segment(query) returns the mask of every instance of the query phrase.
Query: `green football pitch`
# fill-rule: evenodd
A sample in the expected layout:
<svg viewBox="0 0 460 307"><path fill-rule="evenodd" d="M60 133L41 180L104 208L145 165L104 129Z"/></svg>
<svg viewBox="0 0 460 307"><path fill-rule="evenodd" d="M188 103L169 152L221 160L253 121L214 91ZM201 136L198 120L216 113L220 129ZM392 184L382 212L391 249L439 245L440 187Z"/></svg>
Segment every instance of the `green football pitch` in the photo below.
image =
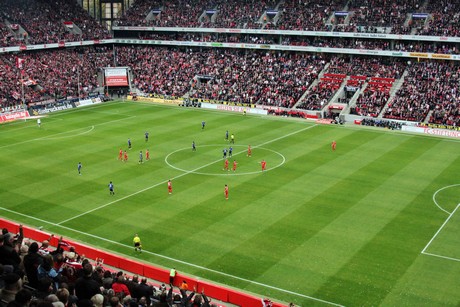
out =
<svg viewBox="0 0 460 307"><path fill-rule="evenodd" d="M34 119L0 125L1 172L0 179L0 213L2 217L135 259L168 268L174 267L180 272L285 302L294 302L298 305L393 306L460 306L460 141L451 139L431 137L364 127L320 125L305 121L275 117L234 114L200 109L129 102L114 102L52 114L43 118L40 129ZM233 157L229 158L231 169L234 159L238 164L235 172L223 170L222 150L233 145ZM134 253L132 241L135 232L141 237L144 249L142 254ZM119 149L128 150L128 162L118 161ZM235 135L235 144L229 144L225 139L226 130ZM114 182L115 195L109 195L108 184ZM224 197L224 184L229 186L229 200ZM267 161L267 171L261 172L261 160ZM167 182L172 181L173 193L168 195ZM140 150L144 152L144 163L138 164ZM337 150L330 149L332 140L337 141ZM150 151L150 161L145 161L145 149ZM252 146L252 157L247 156L247 146ZM77 170L79 161L83 164L81 176ZM128 137L132 142L132 150L127 149ZM151 135L147 143L144 137L146 131ZM197 150L191 151L194 140Z"/></svg>

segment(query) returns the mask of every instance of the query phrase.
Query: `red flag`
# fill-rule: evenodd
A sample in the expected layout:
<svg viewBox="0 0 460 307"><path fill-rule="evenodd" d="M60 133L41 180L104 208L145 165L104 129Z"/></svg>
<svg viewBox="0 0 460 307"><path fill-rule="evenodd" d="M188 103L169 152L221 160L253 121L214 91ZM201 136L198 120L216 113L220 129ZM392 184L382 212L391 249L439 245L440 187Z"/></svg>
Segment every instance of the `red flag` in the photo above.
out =
<svg viewBox="0 0 460 307"><path fill-rule="evenodd" d="M22 69L23 67L23 63L25 60L18 57L17 59L16 57L16 64L17 68Z"/></svg>

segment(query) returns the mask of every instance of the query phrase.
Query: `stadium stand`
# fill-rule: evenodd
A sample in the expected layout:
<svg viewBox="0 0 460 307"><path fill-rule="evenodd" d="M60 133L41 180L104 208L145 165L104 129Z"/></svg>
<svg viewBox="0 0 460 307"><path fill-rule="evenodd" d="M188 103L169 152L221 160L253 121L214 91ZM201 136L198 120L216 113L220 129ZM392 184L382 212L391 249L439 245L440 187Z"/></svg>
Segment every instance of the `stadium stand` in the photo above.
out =
<svg viewBox="0 0 460 307"><path fill-rule="evenodd" d="M332 30L332 24L327 25L327 21L334 11L342 10L346 6L346 1L338 1L328 0L324 1L318 0L313 1L285 1L282 7L282 15L275 28L281 30L298 30L321 31L328 31Z"/></svg>
<svg viewBox="0 0 460 307"><path fill-rule="evenodd" d="M458 108L459 90L458 80L460 69L459 65L453 63L433 62L423 62L411 65L408 69L408 75L405 77L403 86L398 91L394 100L390 102L384 116L385 118L411 121L422 122L426 119L430 111L433 113L428 122L454 126L458 126L459 122L459 110Z"/></svg>
<svg viewBox="0 0 460 307"><path fill-rule="evenodd" d="M350 111L352 114L377 116L388 102L384 117L399 120L424 121L430 110L434 111L428 122L458 125L458 111L455 104L457 96L457 86L453 80L458 74L458 64L437 62L430 64L423 62L412 63L403 85L391 100L388 94L395 80L399 80L406 68L406 60L356 57L324 57L317 55L285 52L271 53L260 51L249 54L243 51L214 49L201 50L197 49L158 48L121 46L116 48L117 65L132 67L134 74L133 84L140 91L150 94L185 97L208 100L291 108L304 96L295 108L320 111L340 88L347 76L347 85L356 86L355 76L365 76L367 88ZM81 94L85 95L100 87L96 75L99 67L109 66L113 61L113 49L103 46L71 50L55 50L48 52L23 53L24 69L20 70L14 65L17 56L8 53L0 55L0 65L3 69L0 75L0 97L2 106L13 106L21 102L21 77L24 81L24 97L28 103L71 96L78 96L78 81L75 75L79 75ZM428 80L419 80L411 75L433 70L432 65L437 67L432 73L436 76L431 83L452 94L440 99L429 93L423 95ZM328 68L318 84L309 89L327 64ZM403 106L411 101L410 113ZM418 99L408 99L412 95L416 95ZM206 81L199 76L207 76ZM57 68L57 62L63 63ZM338 79L333 75L342 75Z"/></svg>
<svg viewBox="0 0 460 307"><path fill-rule="evenodd" d="M319 34L310 36L288 35L281 33L234 33L137 31L121 32L121 38L139 38L147 42L138 45L111 40L108 44L87 47L5 51L0 53L0 108L21 108L22 97L29 106L77 96L85 97L102 87L98 74L101 67L116 66L129 66L132 70L132 92L159 97L182 97L199 101L255 106L268 109L270 114L305 117L310 110L319 116L334 117L325 107L337 102L345 104L339 113L358 116L362 125L399 129L404 123L436 124L456 129L460 126L458 43L445 40L459 35L460 2L456 1L353 0L349 1L318 0L254 1L239 0L231 1L159 1L139 0L116 22L120 26L136 26L286 30L387 33L438 36L444 39L406 40L402 38L329 37ZM46 1L16 0L3 0L0 15L0 47L31 45L110 38L111 34L74 2L62 0ZM213 47L174 46L171 41L186 42L205 42L264 45L265 50ZM340 48L358 50L412 52L411 58L402 58L399 54L385 57L342 53ZM339 48L335 53L294 52L296 45L323 48ZM139 274L148 272L154 268L139 263L128 262L129 269ZM172 46L148 46L150 40L168 41ZM354 97L342 95L346 86L356 89ZM168 292L161 291L158 300L172 300ZM20 275L28 274L13 262L13 270ZM417 19L412 16L414 12L422 13L423 17ZM427 53L435 53L436 57L429 58ZM105 254L106 261L114 255ZM68 275L67 282L76 276ZM340 11L347 12L342 15L334 14ZM38 280L34 288L40 290ZM270 9L274 15L266 14ZM110 274L107 279L117 277ZM61 257L54 259L61 263Z"/></svg>
<svg viewBox="0 0 460 307"><path fill-rule="evenodd" d="M415 34L423 35L446 36L459 36L460 32L460 17L458 13L460 9L460 3L457 1L452 1L446 0L436 1L430 0L432 1L428 1L426 11L430 13L432 17L427 21L428 25L415 28L416 30Z"/></svg>
<svg viewBox="0 0 460 307"><path fill-rule="evenodd" d="M80 83L80 91L83 96L91 92L100 86L97 79L97 71L98 67L105 67L113 63L113 53L111 48L103 46L98 47L86 48L81 48L77 50L62 50L42 51L21 54L22 69L17 67L16 62L18 57L14 54L6 53L0 55L0 101L2 106L8 106L19 104L22 98L22 88L21 83L24 82L24 97L28 104L45 100L61 98L71 96L78 97L78 80Z"/></svg>
<svg viewBox="0 0 460 307"><path fill-rule="evenodd" d="M448 36L457 36L459 28L458 16L459 4L451 1L444 0L439 2L434 0L424 1L417 0L405 1L401 0L393 1L375 0L329 1L296 1L292 0L282 1L201 1L197 0L186 4L179 1L166 2L141 0L136 2L119 20L118 25L123 26L191 27L228 28L239 28L325 31L385 33ZM418 12L424 14L422 18L416 18L411 15ZM273 10L275 16L266 15L267 10ZM336 14L341 11L344 15Z"/></svg>
<svg viewBox="0 0 460 307"><path fill-rule="evenodd" d="M455 43L443 42L442 44L426 41L398 41L333 37L335 38L317 36L313 37L309 36L284 36L269 34L244 34L240 33L236 34L232 33L198 33L176 32L125 32L123 38L131 37L147 40L182 41L205 42L241 43L260 44L279 44L287 46L309 46L339 48L347 48L365 50L380 50L414 52L423 52L443 54L457 54L458 49Z"/></svg>
<svg viewBox="0 0 460 307"><path fill-rule="evenodd" d="M61 41L77 41L107 38L111 36L109 32L84 11L82 7L75 2L62 0L50 1L10 0L2 1L2 9L0 12L0 19L3 19L3 30L7 24L9 28L8 32L2 31L2 42L3 46L8 46L22 44L30 44L55 43Z"/></svg>
<svg viewBox="0 0 460 307"><path fill-rule="evenodd" d="M324 60L320 56L296 53L292 54L284 53L274 54L263 52L254 52L249 55L242 51L211 49L205 50L194 50L190 49L186 52L164 48L137 47L139 48L123 47L118 52L120 66L136 64L132 66L135 74L134 83L138 89L147 93L180 97L188 93L193 98L249 104L271 105L285 107L292 107L321 70Z"/></svg>
<svg viewBox="0 0 460 307"><path fill-rule="evenodd" d="M264 13L264 9L272 8L276 5L276 1L246 1L242 0L230 2L221 0L217 1L202 1L196 0L189 3L184 3L181 1L170 1L166 2L141 0L143 1L136 1L132 8L120 18L117 25L124 26L138 26L177 27L199 27L203 26L208 27L233 28L261 28L263 24L263 20L259 24L259 20Z"/></svg>

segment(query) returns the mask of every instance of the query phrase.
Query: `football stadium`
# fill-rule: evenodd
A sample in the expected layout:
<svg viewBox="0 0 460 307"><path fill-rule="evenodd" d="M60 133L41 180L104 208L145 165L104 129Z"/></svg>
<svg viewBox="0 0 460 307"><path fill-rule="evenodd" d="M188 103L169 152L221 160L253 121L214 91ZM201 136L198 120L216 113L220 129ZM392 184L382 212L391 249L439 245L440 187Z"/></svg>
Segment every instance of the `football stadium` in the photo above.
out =
<svg viewBox="0 0 460 307"><path fill-rule="evenodd" d="M460 1L444 0L329 0L204 1L200 0L4 0L0 2L0 229L0 306L82 307L179 306L259 307L304 306L460 306Z"/></svg>

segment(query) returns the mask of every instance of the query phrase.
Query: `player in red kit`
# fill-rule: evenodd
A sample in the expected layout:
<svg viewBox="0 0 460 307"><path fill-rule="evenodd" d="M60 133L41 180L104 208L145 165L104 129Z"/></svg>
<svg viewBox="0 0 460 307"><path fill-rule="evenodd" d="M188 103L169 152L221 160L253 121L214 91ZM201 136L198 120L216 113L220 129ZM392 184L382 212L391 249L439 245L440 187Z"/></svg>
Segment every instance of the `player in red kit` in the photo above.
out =
<svg viewBox="0 0 460 307"><path fill-rule="evenodd" d="M118 160L122 161L121 160L123 159L123 151L121 148L119 151Z"/></svg>
<svg viewBox="0 0 460 307"><path fill-rule="evenodd" d="M250 157L251 157L252 154L251 145L248 145L247 156Z"/></svg>
<svg viewBox="0 0 460 307"><path fill-rule="evenodd" d="M229 162L227 158L224 163L224 169L222 170L227 170L228 172L229 168Z"/></svg>
<svg viewBox="0 0 460 307"><path fill-rule="evenodd" d="M238 164L236 160L235 161L234 159L233 164L232 170L235 171L236 171L237 165Z"/></svg>
<svg viewBox="0 0 460 307"><path fill-rule="evenodd" d="M124 152L124 157L123 161L126 162L128 161L128 155L126 149Z"/></svg>
<svg viewBox="0 0 460 307"><path fill-rule="evenodd" d="M168 193L171 194L172 194L172 185L171 180L168 180L167 187L168 185Z"/></svg>
<svg viewBox="0 0 460 307"><path fill-rule="evenodd" d="M266 162L267 161L263 160L262 159L261 164L262 171L265 171L266 169Z"/></svg>
<svg viewBox="0 0 460 307"><path fill-rule="evenodd" d="M146 149L146 154L145 152L146 160L150 160L150 154L148 149Z"/></svg>
<svg viewBox="0 0 460 307"><path fill-rule="evenodd" d="M225 184L224 191L224 195L226 200L228 200L228 196L229 192L228 186L229 185Z"/></svg>
<svg viewBox="0 0 460 307"><path fill-rule="evenodd" d="M334 141L336 140L332 141L331 146L331 148L334 152L336 148L336 141Z"/></svg>

